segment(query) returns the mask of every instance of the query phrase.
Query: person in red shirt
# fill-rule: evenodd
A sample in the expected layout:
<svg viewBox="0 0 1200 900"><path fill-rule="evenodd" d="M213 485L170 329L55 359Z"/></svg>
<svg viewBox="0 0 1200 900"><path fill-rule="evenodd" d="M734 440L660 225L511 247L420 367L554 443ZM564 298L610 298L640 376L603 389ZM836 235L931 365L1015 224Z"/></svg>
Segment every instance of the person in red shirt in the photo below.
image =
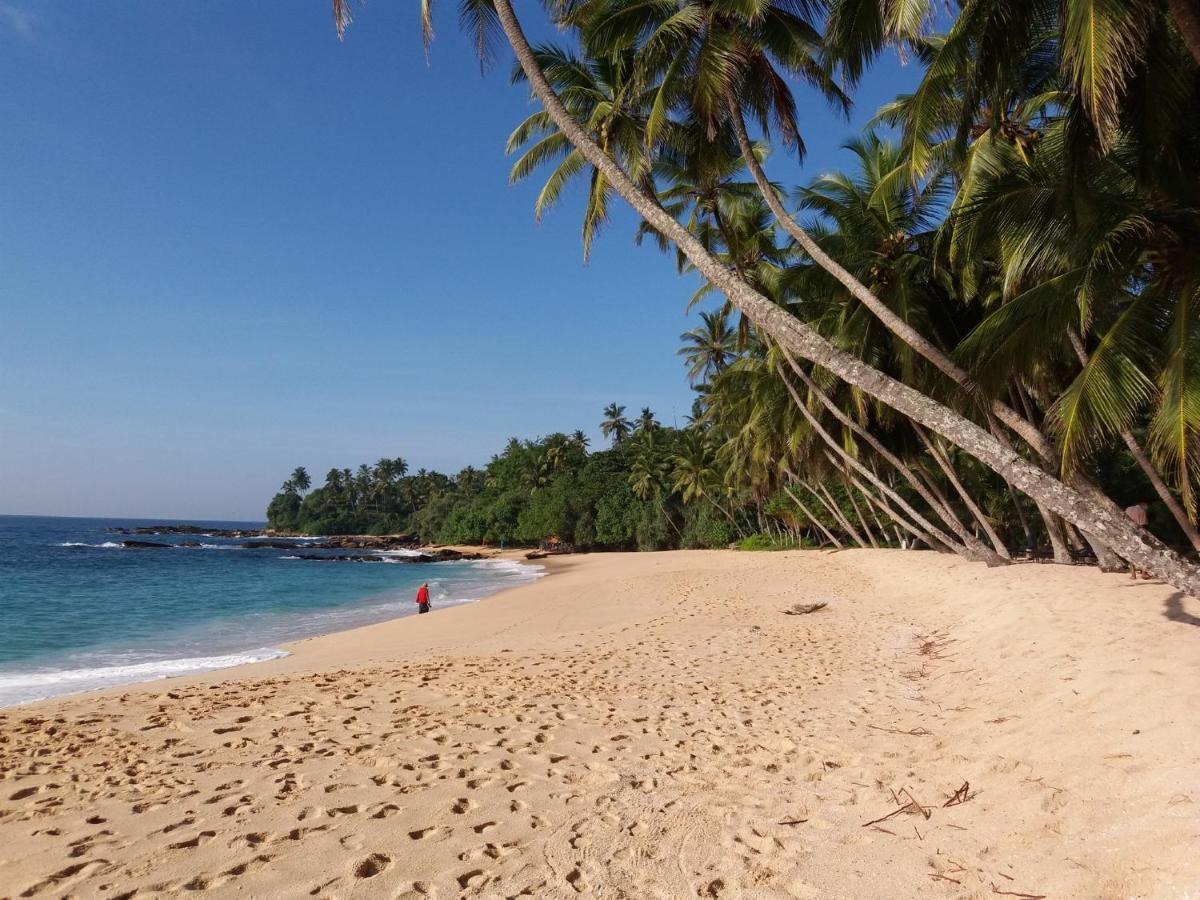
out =
<svg viewBox="0 0 1200 900"><path fill-rule="evenodd" d="M421 585L418 590L416 596L416 602L418 606L418 614L428 613L430 610L429 591L427 582Z"/></svg>

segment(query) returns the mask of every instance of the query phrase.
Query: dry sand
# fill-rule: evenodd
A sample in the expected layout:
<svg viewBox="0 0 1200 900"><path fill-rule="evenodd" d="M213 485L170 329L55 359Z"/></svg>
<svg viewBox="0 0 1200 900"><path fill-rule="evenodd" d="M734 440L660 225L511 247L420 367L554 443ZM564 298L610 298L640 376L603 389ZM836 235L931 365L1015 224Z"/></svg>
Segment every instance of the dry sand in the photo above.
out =
<svg viewBox="0 0 1200 900"><path fill-rule="evenodd" d="M1046 564L991 570L930 552L852 551L837 554L692 552L555 559L552 577L475 605L302 642L290 659L0 712L0 896L145 897L156 893L256 897L949 897L1200 897L1200 606L1159 585ZM794 604L824 601L829 606L811 615L785 615Z"/></svg>

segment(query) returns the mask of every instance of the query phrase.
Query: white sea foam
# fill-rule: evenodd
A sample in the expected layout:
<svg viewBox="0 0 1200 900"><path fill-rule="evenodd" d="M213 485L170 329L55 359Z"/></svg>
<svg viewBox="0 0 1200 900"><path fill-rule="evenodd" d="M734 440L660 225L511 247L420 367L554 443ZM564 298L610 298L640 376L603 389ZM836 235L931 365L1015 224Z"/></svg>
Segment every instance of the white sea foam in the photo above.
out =
<svg viewBox="0 0 1200 900"><path fill-rule="evenodd" d="M257 650L219 656L186 658L61 670L0 673L0 707L33 701L63 694L80 692L124 684L149 681L275 659L289 655L286 651L270 648L262 648Z"/></svg>
<svg viewBox="0 0 1200 900"><path fill-rule="evenodd" d="M302 557L294 555L285 555L278 557L279 559L294 560L298 560L302 558Z"/></svg>
<svg viewBox="0 0 1200 900"><path fill-rule="evenodd" d="M508 559L494 559L474 562L474 567L498 571L504 573L539 578L547 574L543 567Z"/></svg>
<svg viewBox="0 0 1200 900"><path fill-rule="evenodd" d="M123 548L122 544L118 542L107 541L102 543L70 542L59 543L58 546L63 547L78 547L101 548L111 549L114 548Z"/></svg>

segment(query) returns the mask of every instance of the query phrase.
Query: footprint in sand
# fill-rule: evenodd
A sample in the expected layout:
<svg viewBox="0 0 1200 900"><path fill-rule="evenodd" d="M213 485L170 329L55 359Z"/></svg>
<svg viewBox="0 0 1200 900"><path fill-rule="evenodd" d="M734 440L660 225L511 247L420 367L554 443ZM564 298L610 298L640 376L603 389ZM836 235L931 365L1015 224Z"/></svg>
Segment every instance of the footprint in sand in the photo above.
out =
<svg viewBox="0 0 1200 900"><path fill-rule="evenodd" d="M447 839L452 833L452 829L442 826L434 826L408 832L408 837L412 840L420 840L439 841Z"/></svg>
<svg viewBox="0 0 1200 900"><path fill-rule="evenodd" d="M392 859L389 855L377 852L370 855L358 863L354 868L353 873L356 878L361 879L371 878L383 872L392 865Z"/></svg>
<svg viewBox="0 0 1200 900"><path fill-rule="evenodd" d="M174 843L168 845L168 849L174 850L183 849L194 849L200 846L215 837L216 832L211 830L206 830L200 832L192 838Z"/></svg>

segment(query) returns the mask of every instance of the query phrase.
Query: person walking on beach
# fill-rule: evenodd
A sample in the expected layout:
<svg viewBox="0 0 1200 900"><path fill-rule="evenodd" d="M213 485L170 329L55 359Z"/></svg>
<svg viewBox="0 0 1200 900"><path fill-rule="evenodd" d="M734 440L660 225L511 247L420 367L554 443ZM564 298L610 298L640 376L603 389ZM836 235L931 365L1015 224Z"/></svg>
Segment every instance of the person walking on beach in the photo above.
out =
<svg viewBox="0 0 1200 900"><path fill-rule="evenodd" d="M1142 529L1148 527L1148 502L1142 501L1129 507L1124 510L1126 516L1135 524ZM1131 579L1136 579L1139 573L1137 567L1130 563L1130 569ZM1150 578L1150 573L1143 571L1140 576L1144 579Z"/></svg>
<svg viewBox="0 0 1200 900"><path fill-rule="evenodd" d="M426 582L421 585L418 590L416 596L416 602L418 606L418 613L422 614L430 612L430 605L428 583Z"/></svg>

